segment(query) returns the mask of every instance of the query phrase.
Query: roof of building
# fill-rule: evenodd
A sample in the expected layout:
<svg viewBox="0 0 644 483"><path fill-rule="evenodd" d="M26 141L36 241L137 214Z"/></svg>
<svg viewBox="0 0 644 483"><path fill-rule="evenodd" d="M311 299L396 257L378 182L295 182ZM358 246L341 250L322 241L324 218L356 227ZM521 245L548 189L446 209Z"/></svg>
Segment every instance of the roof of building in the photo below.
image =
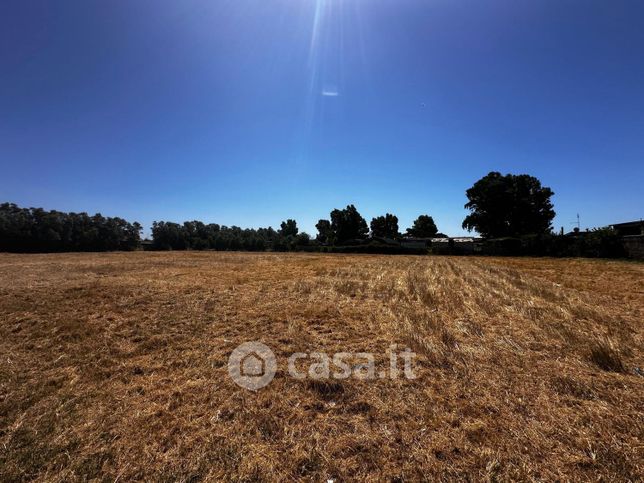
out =
<svg viewBox="0 0 644 483"><path fill-rule="evenodd" d="M633 221L614 224L610 225L614 228L622 228L633 227L637 227L641 226L644 222L641 218L640 220Z"/></svg>

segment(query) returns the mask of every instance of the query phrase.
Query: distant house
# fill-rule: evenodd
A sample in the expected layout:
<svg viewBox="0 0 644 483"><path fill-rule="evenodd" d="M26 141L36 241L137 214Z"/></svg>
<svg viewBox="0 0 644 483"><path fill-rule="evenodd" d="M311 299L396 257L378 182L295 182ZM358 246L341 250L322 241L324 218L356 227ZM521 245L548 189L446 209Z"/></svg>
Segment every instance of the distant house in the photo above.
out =
<svg viewBox="0 0 644 483"><path fill-rule="evenodd" d="M569 232L565 234L565 236L570 237L580 237L585 236L583 235L589 231L587 229L586 232L582 231L577 227L575 227L574 230ZM563 227L562 229L562 234L563 232Z"/></svg>
<svg viewBox="0 0 644 483"><path fill-rule="evenodd" d="M154 247L154 243L153 241L148 239L145 239L140 242L140 248L143 250L152 250Z"/></svg>
<svg viewBox="0 0 644 483"><path fill-rule="evenodd" d="M480 240L474 237L452 237L450 238L432 238L431 241L432 252L439 254L469 254L481 252L481 245Z"/></svg>
<svg viewBox="0 0 644 483"><path fill-rule="evenodd" d="M640 219L639 221L634 221L610 225L621 238L625 250L629 258L644 259L644 221Z"/></svg>
<svg viewBox="0 0 644 483"><path fill-rule="evenodd" d="M407 237L400 239L401 246L405 248L416 249L420 249L429 248L432 242L432 238Z"/></svg>
<svg viewBox="0 0 644 483"><path fill-rule="evenodd" d="M614 224L610 226L621 236L644 235L644 223L643 219L638 221L634 221L622 223Z"/></svg>
<svg viewBox="0 0 644 483"><path fill-rule="evenodd" d="M395 246L399 246L399 242L395 239L394 238L382 237L371 237L372 241L373 241L387 245Z"/></svg>

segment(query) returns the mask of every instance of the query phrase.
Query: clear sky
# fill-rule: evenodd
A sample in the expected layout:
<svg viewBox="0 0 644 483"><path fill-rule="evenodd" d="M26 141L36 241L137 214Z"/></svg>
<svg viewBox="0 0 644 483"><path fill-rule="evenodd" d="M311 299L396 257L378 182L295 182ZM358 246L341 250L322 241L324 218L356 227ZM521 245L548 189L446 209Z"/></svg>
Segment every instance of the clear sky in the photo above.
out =
<svg viewBox="0 0 644 483"><path fill-rule="evenodd" d="M0 10L0 201L67 211L83 211L138 220L148 228L153 220L183 221L193 219L243 227L276 226L285 218L294 218L313 235L315 221L352 202L367 219L388 211L398 215L403 231L418 214L432 214L441 232L461 234L466 189L491 170L535 175L555 191L556 228L570 229L578 211L584 228L641 218L644 210L644 1L572 0L109 0L2 0Z"/></svg>

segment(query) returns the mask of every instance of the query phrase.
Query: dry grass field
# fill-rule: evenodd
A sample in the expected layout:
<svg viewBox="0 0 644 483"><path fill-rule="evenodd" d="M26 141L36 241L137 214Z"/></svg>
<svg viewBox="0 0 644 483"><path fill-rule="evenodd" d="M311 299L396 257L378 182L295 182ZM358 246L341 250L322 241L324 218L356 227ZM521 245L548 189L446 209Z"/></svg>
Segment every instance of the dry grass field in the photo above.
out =
<svg viewBox="0 0 644 483"><path fill-rule="evenodd" d="M196 481L201 480L269 481L538 480L570 480L641 481L644 476L644 376L644 264L595 260L567 260L193 252L137 253L104 254L0 255L0 480ZM416 379L302 381L289 376L284 363L291 352L372 352L381 364L391 343L414 350ZM279 371L270 385L254 393L239 387L228 377L227 360L236 345L256 339L270 346L278 357Z"/></svg>

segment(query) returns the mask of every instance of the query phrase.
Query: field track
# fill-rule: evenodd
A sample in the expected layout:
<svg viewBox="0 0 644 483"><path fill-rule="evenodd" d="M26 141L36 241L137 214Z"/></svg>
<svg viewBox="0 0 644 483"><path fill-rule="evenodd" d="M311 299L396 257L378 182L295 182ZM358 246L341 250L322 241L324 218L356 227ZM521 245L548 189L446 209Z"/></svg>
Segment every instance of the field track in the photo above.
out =
<svg viewBox="0 0 644 483"><path fill-rule="evenodd" d="M615 261L589 260L194 252L0 255L0 481L31 479L62 482L77 479L170 481L227 480L257 481L336 480L412 481L442 479L642 480L644 473L644 264ZM344 380L318 381L290 378L283 363L293 352L371 352L384 364L391 344L416 351L415 379ZM257 340L271 346L280 365L274 381L255 393L236 386L227 373L228 356L239 343Z"/></svg>

